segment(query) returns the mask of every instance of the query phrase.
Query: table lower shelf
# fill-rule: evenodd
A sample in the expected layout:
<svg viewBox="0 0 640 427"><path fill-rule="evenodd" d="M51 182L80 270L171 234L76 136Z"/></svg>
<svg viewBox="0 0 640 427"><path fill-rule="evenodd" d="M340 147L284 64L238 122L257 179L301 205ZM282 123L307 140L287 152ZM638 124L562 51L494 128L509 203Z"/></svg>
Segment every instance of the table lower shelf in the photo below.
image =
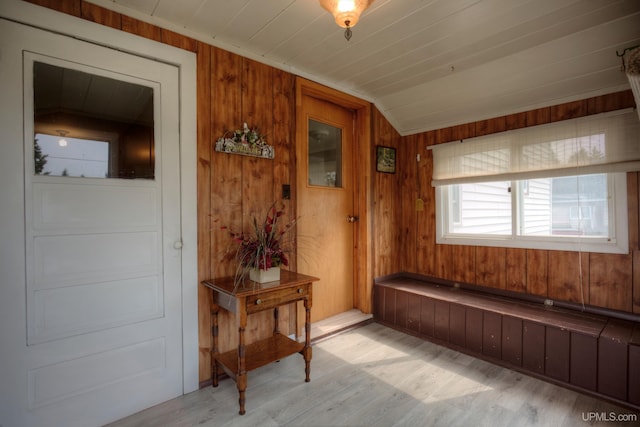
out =
<svg viewBox="0 0 640 427"><path fill-rule="evenodd" d="M277 333L266 339L261 340L246 346L245 352L245 367L247 372L253 370L302 351L305 345L289 338L279 333ZM228 375L235 379L238 373L238 350L235 349L218 355L216 359L221 366Z"/></svg>

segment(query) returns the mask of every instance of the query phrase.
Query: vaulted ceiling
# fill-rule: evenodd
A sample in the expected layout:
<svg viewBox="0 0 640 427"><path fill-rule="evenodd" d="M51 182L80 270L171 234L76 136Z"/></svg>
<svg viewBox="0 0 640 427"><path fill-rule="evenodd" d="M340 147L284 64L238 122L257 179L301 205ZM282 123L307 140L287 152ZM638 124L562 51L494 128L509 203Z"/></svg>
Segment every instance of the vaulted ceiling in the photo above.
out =
<svg viewBox="0 0 640 427"><path fill-rule="evenodd" d="M375 0L353 29L353 38L347 41L329 13L314 0L88 0L98 5L121 12L313 80L373 102L398 131L405 135L627 89L629 85L616 52L640 44L640 0Z"/></svg>

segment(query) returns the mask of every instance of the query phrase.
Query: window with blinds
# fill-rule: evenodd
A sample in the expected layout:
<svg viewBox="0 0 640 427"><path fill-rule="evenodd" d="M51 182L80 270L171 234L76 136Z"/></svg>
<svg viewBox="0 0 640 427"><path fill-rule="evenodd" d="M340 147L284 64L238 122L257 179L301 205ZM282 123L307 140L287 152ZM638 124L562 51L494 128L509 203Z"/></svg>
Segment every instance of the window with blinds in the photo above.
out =
<svg viewBox="0 0 640 427"><path fill-rule="evenodd" d="M517 130L468 140L428 147L433 150L434 168L432 184L436 187L436 209L437 241L441 243L621 253L628 253L626 193L626 172L640 170L640 122L633 110L622 111Z"/></svg>

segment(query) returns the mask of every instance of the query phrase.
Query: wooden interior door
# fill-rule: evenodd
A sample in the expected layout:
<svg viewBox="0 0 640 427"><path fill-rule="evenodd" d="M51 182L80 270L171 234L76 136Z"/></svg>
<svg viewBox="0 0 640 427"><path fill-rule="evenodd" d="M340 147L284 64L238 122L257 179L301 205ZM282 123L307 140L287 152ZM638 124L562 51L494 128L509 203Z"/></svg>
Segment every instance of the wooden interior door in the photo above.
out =
<svg viewBox="0 0 640 427"><path fill-rule="evenodd" d="M298 234L297 265L300 272L321 278L313 286L313 296L312 323L354 308L354 223L347 220L354 219L354 112L327 101L304 95L302 100L301 123L303 128L299 134L306 136L298 143Z"/></svg>

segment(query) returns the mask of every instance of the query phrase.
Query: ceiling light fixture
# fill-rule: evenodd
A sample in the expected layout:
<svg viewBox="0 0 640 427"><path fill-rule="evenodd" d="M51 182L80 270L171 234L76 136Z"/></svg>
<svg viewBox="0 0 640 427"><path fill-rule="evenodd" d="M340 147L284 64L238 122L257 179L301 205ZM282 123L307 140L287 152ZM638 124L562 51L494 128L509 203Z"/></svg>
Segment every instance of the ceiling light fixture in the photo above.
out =
<svg viewBox="0 0 640 427"><path fill-rule="evenodd" d="M67 140L65 138L68 133L68 131L61 130L57 130L57 132L60 136L60 138L58 141L58 145L61 147L66 147L68 144Z"/></svg>
<svg viewBox="0 0 640 427"><path fill-rule="evenodd" d="M320 0L321 6L331 13L334 17L335 21L340 27L345 28L345 38L349 41L352 35L351 28L356 25L363 11L367 9L374 0Z"/></svg>
<svg viewBox="0 0 640 427"><path fill-rule="evenodd" d="M617 56L622 58L623 68L629 81L636 104L636 110L640 119L640 46L635 46L624 49L622 53L616 52Z"/></svg>

